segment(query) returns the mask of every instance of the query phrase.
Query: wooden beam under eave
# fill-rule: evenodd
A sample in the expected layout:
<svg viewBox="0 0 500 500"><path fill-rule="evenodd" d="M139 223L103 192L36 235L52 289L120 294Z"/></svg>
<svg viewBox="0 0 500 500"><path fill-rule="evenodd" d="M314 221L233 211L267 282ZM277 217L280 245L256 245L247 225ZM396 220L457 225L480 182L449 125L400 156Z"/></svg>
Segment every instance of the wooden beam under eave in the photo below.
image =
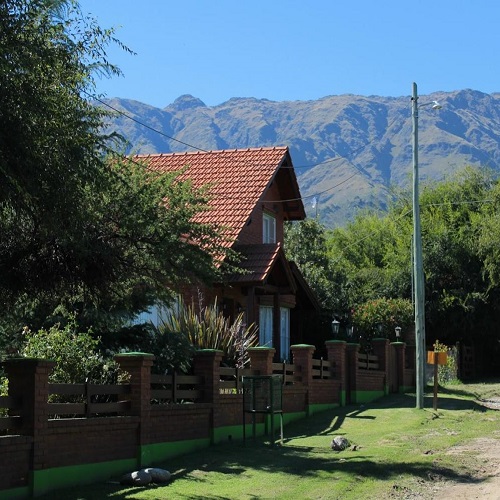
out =
<svg viewBox="0 0 500 500"><path fill-rule="evenodd" d="M247 295L246 299L247 305L246 309L247 313L247 324L249 325L256 322L256 315L255 292L255 286L250 286L247 290Z"/></svg>

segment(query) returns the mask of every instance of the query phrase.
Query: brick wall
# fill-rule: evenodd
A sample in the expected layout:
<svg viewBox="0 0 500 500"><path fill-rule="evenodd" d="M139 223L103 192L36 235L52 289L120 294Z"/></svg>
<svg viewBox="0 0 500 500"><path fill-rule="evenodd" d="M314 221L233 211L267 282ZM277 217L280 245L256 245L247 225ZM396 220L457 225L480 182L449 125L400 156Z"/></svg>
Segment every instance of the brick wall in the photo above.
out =
<svg viewBox="0 0 500 500"><path fill-rule="evenodd" d="M30 457L33 443L33 439L29 436L0 436L0 494L2 490L21 487L28 486L29 482L30 468Z"/></svg>
<svg viewBox="0 0 500 500"><path fill-rule="evenodd" d="M204 401L192 404L151 405L151 370L154 360L152 354L132 353L117 356L117 360L131 375L130 413L117 417L65 419L48 420L48 376L54 364L45 360L20 359L3 362L9 381L9 395L23 398L21 414L22 424L17 436L0 436L0 495L8 489L28 487L32 471L56 470L61 467L127 460L139 460L140 450L147 445L195 440L211 441L215 431L241 425L243 420L243 394L221 394L219 390L221 351L208 350L198 352L193 363L195 374L205 380ZM328 343L327 350L335 367L329 379L313 379L312 360L315 348L308 345L292 345L293 362L301 380L283 387L283 413L290 414L309 413L310 405L342 405L341 392L348 388L353 391L384 391L391 354L397 352L399 361L404 360L404 344L390 350L383 341L378 347L386 358L380 370L359 370L348 360L358 353L358 346L337 341ZM250 350L252 368L261 375L272 375L274 349L255 348ZM403 379L396 385L409 387L414 371L407 369L397 371ZM257 414L257 421L262 422L266 416Z"/></svg>
<svg viewBox="0 0 500 500"><path fill-rule="evenodd" d="M105 418L79 419L59 419L49 421L47 431L44 437L44 458L40 469L47 469L72 465L103 462L115 460L127 459L135 456L138 444L139 417L107 417Z"/></svg>
<svg viewBox="0 0 500 500"><path fill-rule="evenodd" d="M195 405L178 404L152 407L149 442L146 444L162 443L186 440L209 438L211 434L211 418L213 405L203 403Z"/></svg>

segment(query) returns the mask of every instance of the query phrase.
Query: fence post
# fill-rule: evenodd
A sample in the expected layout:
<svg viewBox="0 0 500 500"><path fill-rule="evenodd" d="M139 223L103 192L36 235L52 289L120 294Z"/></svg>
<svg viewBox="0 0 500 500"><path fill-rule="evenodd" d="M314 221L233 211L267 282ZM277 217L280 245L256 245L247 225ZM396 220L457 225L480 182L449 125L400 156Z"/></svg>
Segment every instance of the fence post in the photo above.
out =
<svg viewBox="0 0 500 500"><path fill-rule="evenodd" d="M307 387L309 392L312 382L312 360L315 349L313 345L302 344L298 345L294 345L290 347L292 354L293 364L297 367L302 379L302 384Z"/></svg>
<svg viewBox="0 0 500 500"><path fill-rule="evenodd" d="M346 401L349 405L349 403L356 403L357 397L356 393L357 389L358 360L359 354L360 345L357 343L346 343L346 354L347 367L346 371L347 375L346 388Z"/></svg>
<svg viewBox="0 0 500 500"><path fill-rule="evenodd" d="M203 402L212 404L210 415L210 440L212 444L215 442L215 430L219 427L220 395L219 391L220 379L220 366L223 356L223 351L212 349L205 349L196 351L193 362L193 371L194 375L202 377L204 381L204 387Z"/></svg>
<svg viewBox="0 0 500 500"><path fill-rule="evenodd" d="M204 389L203 402L216 404L219 399L220 369L220 365L223 355L223 351L212 349L204 349L196 351L193 362L193 373L197 376L203 377L204 381Z"/></svg>
<svg viewBox="0 0 500 500"><path fill-rule="evenodd" d="M273 375L273 370L272 365L275 352L275 348L259 347L255 347L253 348L249 348L248 350L250 358L251 369L257 372L260 376Z"/></svg>
<svg viewBox="0 0 500 500"><path fill-rule="evenodd" d="M347 378L346 345L347 345L345 341L337 340L330 340L325 342L325 344L327 351L328 360L330 363L330 368L332 372L331 376L339 382L339 406L346 406L346 388Z"/></svg>
<svg viewBox="0 0 500 500"><path fill-rule="evenodd" d="M373 338L372 343L373 352L378 358L379 370L385 372L384 391L385 396L389 393L389 340L385 338Z"/></svg>
<svg viewBox="0 0 500 500"><path fill-rule="evenodd" d="M48 378L56 362L42 359L26 358L16 358L7 360L2 363L8 378L8 388L9 396L22 399L22 408L21 412L22 424L19 434L33 436L33 443L30 467L32 472L31 483L31 492L33 496L42 494L49 490L44 490L44 481L38 477L38 472L46 468L44 447L48 425L48 405L49 387Z"/></svg>
<svg viewBox="0 0 500 500"><path fill-rule="evenodd" d="M390 344L393 350L392 352L394 356L394 366L395 380L393 381L394 385L395 392L403 392L406 390L405 379L405 350L406 346L404 342L394 342Z"/></svg>
<svg viewBox="0 0 500 500"><path fill-rule="evenodd" d="M119 364L121 369L129 373L131 390L130 396L131 406L131 414L139 417L138 440L138 458L139 466L149 465L149 455L147 451L146 445L150 444L151 414L151 369L155 358L153 354L138 352L115 354L115 359Z"/></svg>

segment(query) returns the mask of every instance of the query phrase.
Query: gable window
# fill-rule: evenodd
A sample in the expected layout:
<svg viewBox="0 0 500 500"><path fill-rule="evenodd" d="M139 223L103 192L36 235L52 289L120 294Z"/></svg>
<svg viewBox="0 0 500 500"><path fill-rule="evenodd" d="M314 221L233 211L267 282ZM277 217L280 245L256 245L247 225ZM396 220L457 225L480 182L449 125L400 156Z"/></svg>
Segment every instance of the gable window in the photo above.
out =
<svg viewBox="0 0 500 500"><path fill-rule="evenodd" d="M276 218L268 213L263 213L263 243L276 243Z"/></svg>

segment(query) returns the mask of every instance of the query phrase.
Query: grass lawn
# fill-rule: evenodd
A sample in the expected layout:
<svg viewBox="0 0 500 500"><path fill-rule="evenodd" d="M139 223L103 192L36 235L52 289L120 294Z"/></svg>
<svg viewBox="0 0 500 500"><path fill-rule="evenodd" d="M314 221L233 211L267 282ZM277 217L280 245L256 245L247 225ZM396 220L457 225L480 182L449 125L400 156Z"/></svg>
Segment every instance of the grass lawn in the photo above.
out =
<svg viewBox="0 0 500 500"><path fill-rule="evenodd" d="M40 498L64 500L131 499L340 499L423 498L436 483L470 481L477 469L477 456L473 453L449 453L453 448L480 437L500 440L500 411L486 408L477 402L476 397L487 399L500 396L500 382L470 385L454 385L440 390L437 412L432 411L432 393L426 395L425 410L415 410L415 395L391 395L371 404L351 406L324 412L285 427L285 443L272 447L264 440L248 440L245 447L241 441L216 446L157 465L172 471L173 479L168 485L125 488L114 482L62 491ZM347 437L353 447L341 452L333 452L330 446L332 438L339 435Z"/></svg>

